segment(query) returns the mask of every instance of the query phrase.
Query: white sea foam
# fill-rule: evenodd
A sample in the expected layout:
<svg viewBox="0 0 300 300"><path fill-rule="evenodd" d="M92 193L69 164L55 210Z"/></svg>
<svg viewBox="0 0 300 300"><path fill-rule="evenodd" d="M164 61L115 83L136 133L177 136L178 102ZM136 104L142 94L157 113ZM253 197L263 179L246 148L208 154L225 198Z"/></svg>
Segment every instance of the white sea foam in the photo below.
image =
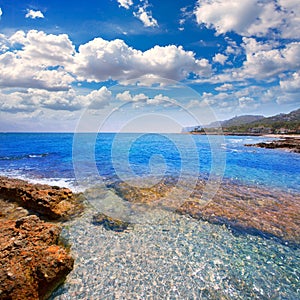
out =
<svg viewBox="0 0 300 300"><path fill-rule="evenodd" d="M14 170L12 171L8 171L0 172L0 176L4 176L6 177L24 180L28 181L29 183L36 184L46 184L48 185L62 187L71 189L72 191L76 193L83 192L86 190L86 187L78 185L75 179L69 178L35 178L27 175L21 174L23 173L16 171L18 170Z"/></svg>

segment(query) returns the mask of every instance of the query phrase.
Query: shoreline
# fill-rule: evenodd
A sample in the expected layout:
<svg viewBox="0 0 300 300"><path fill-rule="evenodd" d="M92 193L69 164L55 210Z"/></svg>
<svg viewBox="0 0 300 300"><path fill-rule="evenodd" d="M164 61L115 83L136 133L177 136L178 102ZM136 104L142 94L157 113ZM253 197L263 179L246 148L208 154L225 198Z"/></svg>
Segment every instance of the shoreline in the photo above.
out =
<svg viewBox="0 0 300 300"><path fill-rule="evenodd" d="M252 144L245 144L245 146L250 147L256 147L270 149L275 149L282 150L294 153L300 154L300 136L295 136L297 137L291 136L279 136L278 139L267 142L263 142ZM273 135L271 136L266 136L274 139Z"/></svg>
<svg viewBox="0 0 300 300"><path fill-rule="evenodd" d="M203 135L215 135L234 136L255 136L259 137L276 138L291 138L300 139L300 134L274 134L256 133L251 133L243 132L245 133L225 132L211 132L207 131L209 132L182 132L181 134Z"/></svg>

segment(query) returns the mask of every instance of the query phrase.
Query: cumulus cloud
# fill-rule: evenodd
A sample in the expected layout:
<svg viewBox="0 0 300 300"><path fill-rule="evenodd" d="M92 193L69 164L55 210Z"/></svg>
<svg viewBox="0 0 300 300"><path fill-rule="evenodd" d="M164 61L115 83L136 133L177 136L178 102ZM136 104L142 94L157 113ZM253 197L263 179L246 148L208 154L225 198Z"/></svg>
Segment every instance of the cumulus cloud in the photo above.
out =
<svg viewBox="0 0 300 300"><path fill-rule="evenodd" d="M1 21L1 17L3 13L1 7L0 9L0 19Z"/></svg>
<svg viewBox="0 0 300 300"><path fill-rule="evenodd" d="M132 6L133 5L133 1L131 0L117 0L119 4L120 7L124 7L125 9L129 9L131 5Z"/></svg>
<svg viewBox="0 0 300 300"><path fill-rule="evenodd" d="M48 35L41 31L32 30L27 33L20 30L7 39L6 47L6 51L0 55L0 62L1 66L0 73L0 86L7 87L39 88L53 90L68 89L70 84L74 81L74 77L69 74L63 67L67 62L71 62L75 49L71 42L66 34L56 35ZM19 50L9 51L9 47L14 47L14 45L18 45Z"/></svg>
<svg viewBox="0 0 300 300"><path fill-rule="evenodd" d="M147 105L152 105L156 106L160 105L165 107L168 106L172 106L175 101L175 100L161 94L156 95L153 97L149 97L143 93L138 93L140 94L132 95L128 90L121 93L116 94L116 99L126 102L133 102L142 104Z"/></svg>
<svg viewBox="0 0 300 300"><path fill-rule="evenodd" d="M94 90L85 95L79 95L78 92L73 89L66 91L51 91L31 88L21 92L17 91L17 92L6 93L0 92L0 107L1 111L13 113L24 112L30 112L44 108L56 111L76 111L85 108L96 110L101 109L109 105L112 100L112 93L104 86L98 90Z"/></svg>
<svg viewBox="0 0 300 300"><path fill-rule="evenodd" d="M67 34L47 34L42 31L31 30L27 32L18 31L11 36L0 35L0 63L2 67L0 71L0 87L35 88L50 90L68 90L71 84L76 81L99 82L111 79L130 84L134 79L138 78L141 84L151 84L156 83L167 84L167 80L181 81L192 75L197 78L211 76L211 65L207 59L196 59L193 52L184 50L182 46L171 45L167 46L156 46L143 52L128 46L124 41L119 39L110 41L98 38L79 46L77 52Z"/></svg>
<svg viewBox="0 0 300 300"><path fill-rule="evenodd" d="M198 24L204 24L209 28L215 29L217 34L224 34L227 32L233 31L244 36L268 36L270 33L279 35L284 38L300 38L300 5L298 0L280 0L276 1L270 0L263 1L257 0L242 0L244 1L234 0L230 1L224 0L198 0L194 13L195 13Z"/></svg>
<svg viewBox="0 0 300 300"><path fill-rule="evenodd" d="M113 100L111 91L108 90L107 87L104 86L99 89L100 90L95 90L91 91L88 95L83 97L85 103L88 105L89 109L93 109L96 110L101 109L109 105L109 103Z"/></svg>
<svg viewBox="0 0 300 300"><path fill-rule="evenodd" d="M44 16L42 12L37 10L37 11L31 9L27 9L27 14L26 12L25 18L29 18L33 19L40 18L44 18Z"/></svg>
<svg viewBox="0 0 300 300"><path fill-rule="evenodd" d="M153 18L152 13L151 11L147 11L145 8L145 7L140 6L137 12L134 12L134 16L141 20L145 27L157 27L158 25L157 19Z"/></svg>
<svg viewBox="0 0 300 300"><path fill-rule="evenodd" d="M97 38L79 47L74 59L73 72L78 75L81 80L93 81L98 82L110 79L121 81L141 77L147 75L151 75L174 80L183 80L192 73L198 76L208 76L211 72L211 67L209 63L206 59L196 59L193 52L184 50L181 46L178 47L173 45L162 47L156 46L144 52L131 48L122 40L107 41L101 38Z"/></svg>
<svg viewBox="0 0 300 300"><path fill-rule="evenodd" d="M0 91L0 111L5 112L13 113L24 112L31 112L35 110L36 108L34 101L32 101L31 97L26 93L16 92L9 94L11 93L1 93Z"/></svg>
<svg viewBox="0 0 300 300"><path fill-rule="evenodd" d="M238 76L249 77L253 78L264 79L271 78L283 72L288 71L295 70L295 71L300 69L300 42L293 42L286 44L284 48L279 46L273 49L274 45L267 43L258 43L255 39L249 38L244 38L243 48L245 49L246 59L241 70L239 72Z"/></svg>
<svg viewBox="0 0 300 300"><path fill-rule="evenodd" d="M300 72L295 72L288 78L286 78L282 80L280 80L280 86L281 90L287 93L299 93L300 95Z"/></svg>
<svg viewBox="0 0 300 300"><path fill-rule="evenodd" d="M213 61L217 63L221 63L219 64L224 65L226 61L228 58L227 56L219 53L217 54L213 57Z"/></svg>
<svg viewBox="0 0 300 300"><path fill-rule="evenodd" d="M147 8L151 5L149 5L148 0L145 0L140 2L143 2L143 4L138 6L138 10L133 13L134 16L139 19L143 23L145 27L158 27L158 23L156 19L152 17L152 11Z"/></svg>
<svg viewBox="0 0 300 300"><path fill-rule="evenodd" d="M250 109L258 107L257 106L257 105L254 99L250 97L242 97L238 99L239 103L239 105L241 108L245 108L249 109L250 107Z"/></svg>
<svg viewBox="0 0 300 300"><path fill-rule="evenodd" d="M224 91L231 90L235 87L231 84L226 83L220 86L215 88L216 91Z"/></svg>

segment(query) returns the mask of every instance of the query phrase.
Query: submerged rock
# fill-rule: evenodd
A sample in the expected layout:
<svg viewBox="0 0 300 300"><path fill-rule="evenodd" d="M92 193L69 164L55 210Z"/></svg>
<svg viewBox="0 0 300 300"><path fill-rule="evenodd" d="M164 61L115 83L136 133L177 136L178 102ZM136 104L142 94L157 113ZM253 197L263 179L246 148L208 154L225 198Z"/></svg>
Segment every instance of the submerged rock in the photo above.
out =
<svg viewBox="0 0 300 300"><path fill-rule="evenodd" d="M94 215L92 220L92 224L97 225L103 225L103 226L105 229L114 231L118 232L122 232L132 227L132 224L129 222L124 221L117 219L112 218L102 213L97 213L99 214Z"/></svg>
<svg viewBox="0 0 300 300"><path fill-rule="evenodd" d="M152 187L146 188L131 187L129 184L121 182L110 186L125 200L136 203L146 203L148 209L151 209L151 203L156 208L161 201L161 208L175 211L181 214L189 215L194 218L207 221L215 224L226 225L233 229L238 231L253 234L257 234L266 237L275 237L285 242L286 241L300 245L300 195L276 190L268 190L262 187L243 185L239 183L233 183L229 181L223 181L219 188L211 194L211 198L203 200L202 195L206 185L205 180L199 180L194 187L184 189L183 187L175 184L172 181L164 180ZM187 182L185 187L189 187L189 182Z"/></svg>
<svg viewBox="0 0 300 300"><path fill-rule="evenodd" d="M239 185L224 183L217 192L213 199L204 204L199 202L196 197L193 201L186 201L182 206L177 209L178 213L191 215L194 218L204 220L215 224L226 225L235 230L252 234L257 234L268 238L275 237L285 242L300 245L300 195L296 194L291 194L276 190L272 191L250 186ZM200 192L196 189L195 195Z"/></svg>
<svg viewBox="0 0 300 300"><path fill-rule="evenodd" d="M1 198L7 201L14 202L26 209L34 212L47 219L55 220L60 219L66 219L82 210L82 206L70 189L40 184L31 184L25 181L17 179L12 179L4 177L0 177L0 198Z"/></svg>
<svg viewBox="0 0 300 300"><path fill-rule="evenodd" d="M15 220L0 220L0 299L46 299L53 290L64 280L66 276L73 268L73 259L64 247L58 245L59 236L61 229L56 225L42 221L36 216L32 215Z"/></svg>

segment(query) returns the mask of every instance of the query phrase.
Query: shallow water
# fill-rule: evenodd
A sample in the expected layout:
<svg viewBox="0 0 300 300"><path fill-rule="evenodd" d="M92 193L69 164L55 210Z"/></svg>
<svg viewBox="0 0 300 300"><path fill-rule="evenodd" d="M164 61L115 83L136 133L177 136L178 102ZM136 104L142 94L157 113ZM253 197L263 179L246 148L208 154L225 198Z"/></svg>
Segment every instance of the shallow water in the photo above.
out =
<svg viewBox="0 0 300 300"><path fill-rule="evenodd" d="M152 210L146 210L131 230L121 233L106 230L101 226L92 225L91 221L96 209L91 207L82 217L71 222L64 227L63 235L72 245L71 250L76 259L74 269L69 275L65 284L54 293L52 299L300 299L300 249L293 249L276 241L245 234L235 234L228 228L193 219L160 209ZM105 195L102 190L102 197L111 197L110 193Z"/></svg>

